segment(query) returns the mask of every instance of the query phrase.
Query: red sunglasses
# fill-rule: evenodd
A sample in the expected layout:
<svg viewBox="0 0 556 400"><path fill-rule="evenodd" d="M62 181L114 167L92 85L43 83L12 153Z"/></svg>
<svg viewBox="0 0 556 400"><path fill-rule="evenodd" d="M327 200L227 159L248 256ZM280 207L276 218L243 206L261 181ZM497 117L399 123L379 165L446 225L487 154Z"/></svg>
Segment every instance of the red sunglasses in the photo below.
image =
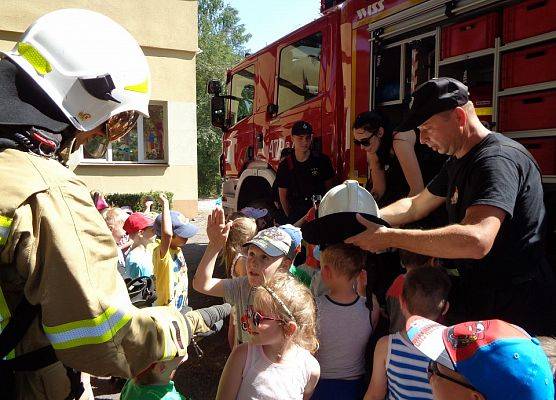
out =
<svg viewBox="0 0 556 400"><path fill-rule="evenodd" d="M282 318L269 317L262 314L256 311L254 311L252 307L249 307L247 313L248 313L248 317L252 322L255 327L257 327L263 322L261 321L268 320L279 321L283 322Z"/></svg>

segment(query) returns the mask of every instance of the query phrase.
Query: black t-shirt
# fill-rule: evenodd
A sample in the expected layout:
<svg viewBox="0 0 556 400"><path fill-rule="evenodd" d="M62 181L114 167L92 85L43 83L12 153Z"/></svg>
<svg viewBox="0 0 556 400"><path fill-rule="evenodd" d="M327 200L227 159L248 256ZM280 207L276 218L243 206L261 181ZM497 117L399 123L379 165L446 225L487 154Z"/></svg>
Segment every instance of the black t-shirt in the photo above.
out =
<svg viewBox="0 0 556 400"><path fill-rule="evenodd" d="M385 207L402 198L406 197L409 192L409 186L398 159L396 155L389 153L386 160L381 160L382 166L384 169L386 187L383 196L377 200L377 205L381 208ZM370 178L366 185L369 186L370 179ZM373 188L366 187L368 190Z"/></svg>
<svg viewBox="0 0 556 400"><path fill-rule="evenodd" d="M458 267L466 281L485 290L489 288L504 287L535 274L544 259L544 233L546 222L546 213L543 201L543 192L540 172L528 151L518 143L498 133L491 133L460 159L450 157L440 172L428 185L428 189L432 194L446 198L446 206L450 223L458 223L462 221L468 208L475 205L490 205L504 210L507 214L489 254L480 260L455 260L453 265Z"/></svg>
<svg viewBox="0 0 556 400"><path fill-rule="evenodd" d="M378 155L381 164L384 170L386 187L385 192L380 199L377 200L377 205L381 208L385 207L400 199L405 198L409 194L410 188L400 163L395 153L391 150ZM414 149L421 173L424 184L427 185L439 172L447 158L446 156L435 152L427 146L420 143L419 137L419 133L415 131L416 139ZM372 191L372 180L369 176L365 187L368 191Z"/></svg>
<svg viewBox="0 0 556 400"><path fill-rule="evenodd" d="M288 188L287 197L291 210L290 215L291 219L296 217L301 218L312 205L311 197L314 195L324 195L326 190L324 183L335 175L330 159L326 155L318 154L311 154L307 160L303 162L298 162L293 153L282 161L279 165L276 178L278 188Z"/></svg>

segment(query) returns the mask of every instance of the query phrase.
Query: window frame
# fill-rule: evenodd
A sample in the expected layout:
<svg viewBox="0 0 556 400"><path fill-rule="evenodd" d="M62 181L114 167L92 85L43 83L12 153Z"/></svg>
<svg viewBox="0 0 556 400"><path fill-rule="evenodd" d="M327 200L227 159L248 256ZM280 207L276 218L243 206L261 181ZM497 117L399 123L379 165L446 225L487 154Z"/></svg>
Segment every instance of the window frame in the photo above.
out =
<svg viewBox="0 0 556 400"><path fill-rule="evenodd" d="M255 69L256 67L254 62L232 73L229 82L227 90L230 95L232 95L233 82L233 78L239 73L253 66L253 85L254 89L253 96L253 102L252 107L251 114L246 116L232 124L231 124L232 100L231 98L227 100L226 120L230 122L229 126L232 127L236 125L247 118L251 117L255 114L256 88L255 78L256 74ZM238 106L239 109L239 103Z"/></svg>
<svg viewBox="0 0 556 400"><path fill-rule="evenodd" d="M275 88L276 86L274 102L278 108L278 111L276 115L280 115L315 99L322 95L323 87L322 88L323 57L323 53L325 49L324 43L325 39L325 34L324 29L321 28L299 38L297 38L279 48L278 51L277 64L275 80ZM321 34L321 49L319 63L318 88L316 95L292 106L282 111L279 106L280 86L280 78L282 55L283 51L294 44L317 34Z"/></svg>
<svg viewBox="0 0 556 400"><path fill-rule="evenodd" d="M405 83L406 73L405 69L406 59L406 50L407 46L416 41L428 38L435 38L436 41L435 46L435 75L437 75L438 69L438 62L437 58L440 50L438 48L438 34L437 30L431 30L421 34L395 41L383 46L383 49L389 49L399 47L400 51L399 95L399 99L390 101L377 103L376 98L376 60L377 55L376 50L372 49L372 61L370 69L371 95L369 99L369 103L371 108L378 106L400 105L407 101L407 97L405 93Z"/></svg>
<svg viewBox="0 0 556 400"><path fill-rule="evenodd" d="M144 164L164 165L168 165L168 149L169 145L168 122L168 104L164 101L150 101L148 106L162 106L164 134L163 138L164 142L164 155L163 159L153 160L145 158L144 149L145 149L144 132L144 116L140 115L137 121L136 128L138 134L137 141L137 161L113 161L113 154L112 143L109 144L105 157L97 159L89 158L84 158L83 147L82 145L77 152L79 160L78 165L146 165Z"/></svg>

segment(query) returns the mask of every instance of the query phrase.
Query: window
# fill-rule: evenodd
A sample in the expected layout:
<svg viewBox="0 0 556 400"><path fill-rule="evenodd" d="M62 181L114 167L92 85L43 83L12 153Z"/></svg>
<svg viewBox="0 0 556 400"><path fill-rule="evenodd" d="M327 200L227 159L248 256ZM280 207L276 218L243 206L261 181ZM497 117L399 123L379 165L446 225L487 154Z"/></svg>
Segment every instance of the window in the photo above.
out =
<svg viewBox="0 0 556 400"><path fill-rule="evenodd" d="M373 108L380 110L390 121L396 127L408 114L411 94L417 87L435 76L435 54L436 38L433 31L419 36L383 45L374 44L374 67L373 72L374 86L371 93L374 97Z"/></svg>
<svg viewBox="0 0 556 400"><path fill-rule="evenodd" d="M489 129L493 129L492 118L493 87L494 77L494 54L442 65L439 68L439 75L455 78L469 87L470 99L474 104L477 113L481 122Z"/></svg>
<svg viewBox="0 0 556 400"><path fill-rule="evenodd" d="M435 76L435 36L425 37L425 38L405 44L405 71L404 76L405 80L404 91L404 100L408 100L417 87L431 79Z"/></svg>
<svg viewBox="0 0 556 400"><path fill-rule="evenodd" d="M124 137L110 144L104 157L100 158L93 158L82 146L82 162L102 163L106 162L123 163L163 163L166 159L166 152L165 115L164 105L160 104L150 104L148 108L150 117L146 118L140 116L135 127Z"/></svg>
<svg viewBox="0 0 556 400"><path fill-rule="evenodd" d="M375 88L376 86L375 100L377 104L393 101L400 100L400 74L401 52L401 46L396 46L394 47L380 50L376 57L375 64Z"/></svg>
<svg viewBox="0 0 556 400"><path fill-rule="evenodd" d="M319 89L320 64L322 45L322 33L319 32L298 41L282 49L280 53L280 64L278 86L278 107L279 113L283 112L305 101L317 96Z"/></svg>
<svg viewBox="0 0 556 400"><path fill-rule="evenodd" d="M234 125L241 120L252 115L253 114L254 96L255 87L254 84L254 66L252 65L234 74L231 81L231 94L233 97L230 101L229 126Z"/></svg>

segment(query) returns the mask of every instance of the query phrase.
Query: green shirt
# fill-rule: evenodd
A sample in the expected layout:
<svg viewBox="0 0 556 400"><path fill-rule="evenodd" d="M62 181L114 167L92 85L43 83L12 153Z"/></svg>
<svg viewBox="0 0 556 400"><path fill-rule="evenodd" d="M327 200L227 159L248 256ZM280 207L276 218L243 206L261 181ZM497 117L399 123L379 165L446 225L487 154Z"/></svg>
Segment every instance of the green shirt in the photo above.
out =
<svg viewBox="0 0 556 400"><path fill-rule="evenodd" d="M304 271L303 270L298 268L292 264L289 270L290 274L294 276L297 280L303 284L308 287L310 287L312 277Z"/></svg>
<svg viewBox="0 0 556 400"><path fill-rule="evenodd" d="M184 396L179 393L176 389L173 381L169 381L169 383L165 385L137 385L132 378L126 382L123 388L120 397L121 400L161 400L159 399L168 400L187 400Z"/></svg>

